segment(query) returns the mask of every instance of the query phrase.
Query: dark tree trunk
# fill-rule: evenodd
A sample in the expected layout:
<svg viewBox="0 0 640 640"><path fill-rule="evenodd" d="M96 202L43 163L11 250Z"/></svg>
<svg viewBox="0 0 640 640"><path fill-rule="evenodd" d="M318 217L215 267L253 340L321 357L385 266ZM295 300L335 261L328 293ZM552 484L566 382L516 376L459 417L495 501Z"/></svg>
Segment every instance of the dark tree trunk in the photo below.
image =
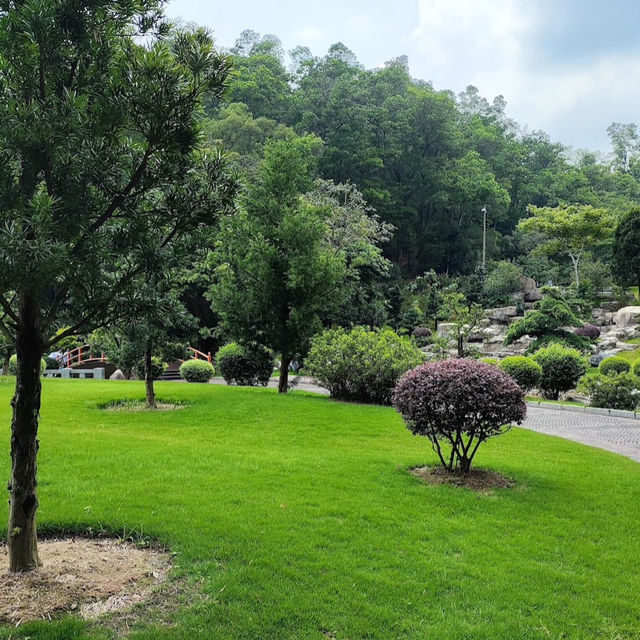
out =
<svg viewBox="0 0 640 640"><path fill-rule="evenodd" d="M463 358L464 356L464 337L460 334L457 338L457 349L458 357Z"/></svg>
<svg viewBox="0 0 640 640"><path fill-rule="evenodd" d="M286 393L288 390L288 382L289 366L292 359L288 356L283 355L281 361L280 368L280 372L278 386L278 393Z"/></svg>
<svg viewBox="0 0 640 640"><path fill-rule="evenodd" d="M36 515L38 504L36 486L38 441L37 437L41 396L40 362L43 350L43 342L39 325L39 309L32 297L23 295L20 300L18 331L16 344L17 368L15 394L12 402L13 410L11 444L12 471L8 487L10 510L8 533L8 543L10 570L14 572L36 570L40 564L37 548Z"/></svg>
<svg viewBox="0 0 640 640"><path fill-rule="evenodd" d="M145 382L146 400L148 408L156 408L156 404L153 375L152 364L152 354L153 344L151 340L148 340L145 351Z"/></svg>

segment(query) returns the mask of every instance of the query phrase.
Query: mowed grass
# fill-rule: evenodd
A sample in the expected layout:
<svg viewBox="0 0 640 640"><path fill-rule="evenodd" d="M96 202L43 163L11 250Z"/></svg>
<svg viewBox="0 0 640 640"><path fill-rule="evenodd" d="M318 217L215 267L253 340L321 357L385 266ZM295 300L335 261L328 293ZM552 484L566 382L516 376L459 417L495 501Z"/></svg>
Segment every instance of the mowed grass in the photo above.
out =
<svg viewBox="0 0 640 640"><path fill-rule="evenodd" d="M40 525L44 529L135 531L167 545L176 553L177 575L202 594L169 614L169 624L160 624L147 612L133 626L133 639L417 639L595 639L624 640L640 638L640 466L628 459L559 439L517 429L481 447L477 463L517 480L517 487L480 494L462 488L427 486L407 472L410 467L436 461L425 440L411 436L393 409L343 404L302 392L283 397L270 390L164 383L156 385L161 400L189 403L175 412L125 414L100 410L99 404L124 398L142 398L140 383L44 380L40 460ZM0 638L61 639L110 637L111 631L98 625L69 618L0 630ZM6 453L9 446L9 403L13 381L0 382L0 409ZM9 455L3 455L0 472L9 476Z"/></svg>

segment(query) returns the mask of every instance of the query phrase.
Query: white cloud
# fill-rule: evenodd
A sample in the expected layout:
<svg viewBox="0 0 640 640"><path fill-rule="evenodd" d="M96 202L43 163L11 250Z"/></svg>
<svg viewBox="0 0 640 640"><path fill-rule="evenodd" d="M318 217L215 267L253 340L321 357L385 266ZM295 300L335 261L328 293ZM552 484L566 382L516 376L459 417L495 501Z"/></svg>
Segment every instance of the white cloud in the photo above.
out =
<svg viewBox="0 0 640 640"><path fill-rule="evenodd" d="M295 34L297 41L307 44L316 44L327 39L327 34L319 28L311 26L300 28Z"/></svg>
<svg viewBox="0 0 640 640"><path fill-rule="evenodd" d="M347 21L350 27L359 30L365 30L369 28L372 24L370 16L366 14L359 14L351 17Z"/></svg>

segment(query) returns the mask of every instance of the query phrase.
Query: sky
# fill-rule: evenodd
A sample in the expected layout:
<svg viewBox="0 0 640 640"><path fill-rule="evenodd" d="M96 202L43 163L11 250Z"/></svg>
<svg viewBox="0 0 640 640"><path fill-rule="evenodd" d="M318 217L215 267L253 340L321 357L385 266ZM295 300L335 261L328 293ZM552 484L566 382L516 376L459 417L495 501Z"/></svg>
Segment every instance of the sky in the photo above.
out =
<svg viewBox="0 0 640 640"><path fill-rule="evenodd" d="M324 55L331 44L340 41L350 48L366 68L375 68L400 55L408 55L411 76L434 83L434 88L461 91L474 84L485 98L503 95L507 102L507 114L529 130L545 130L552 138L575 149L610 151L606 129L613 122L640 122L640 0L411 0L280 0L276 2L199 0L171 0L167 6L167 15L211 27L220 47L231 47L243 28L278 35L287 51L298 45L309 46L315 55Z"/></svg>

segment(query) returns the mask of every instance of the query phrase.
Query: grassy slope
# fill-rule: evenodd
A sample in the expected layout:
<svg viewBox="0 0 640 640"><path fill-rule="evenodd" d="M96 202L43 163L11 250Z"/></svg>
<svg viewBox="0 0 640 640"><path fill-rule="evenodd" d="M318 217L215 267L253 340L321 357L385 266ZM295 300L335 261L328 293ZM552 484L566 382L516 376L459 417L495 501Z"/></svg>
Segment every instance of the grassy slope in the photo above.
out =
<svg viewBox="0 0 640 640"><path fill-rule="evenodd" d="M165 542L176 551L179 570L202 582L210 602L179 611L172 629L143 627L131 637L141 640L172 638L353 640L402 638L441 639L585 638L618 640L640 638L640 535L640 466L621 457L519 429L481 448L478 463L515 478L521 487L479 496L465 489L425 486L406 472L407 467L435 460L424 440L412 437L392 409L342 404L302 393L283 398L270 391L233 389L208 385L157 384L161 399L186 399L192 405L176 412L151 414L105 413L97 403L124 397L143 397L139 383L49 380L45 382L41 435L40 486L41 526L132 528ZM0 631L0 638L98 638L106 632L71 619ZM0 415L6 452L11 382L0 383ZM7 455L0 457L2 477L8 477Z"/></svg>

